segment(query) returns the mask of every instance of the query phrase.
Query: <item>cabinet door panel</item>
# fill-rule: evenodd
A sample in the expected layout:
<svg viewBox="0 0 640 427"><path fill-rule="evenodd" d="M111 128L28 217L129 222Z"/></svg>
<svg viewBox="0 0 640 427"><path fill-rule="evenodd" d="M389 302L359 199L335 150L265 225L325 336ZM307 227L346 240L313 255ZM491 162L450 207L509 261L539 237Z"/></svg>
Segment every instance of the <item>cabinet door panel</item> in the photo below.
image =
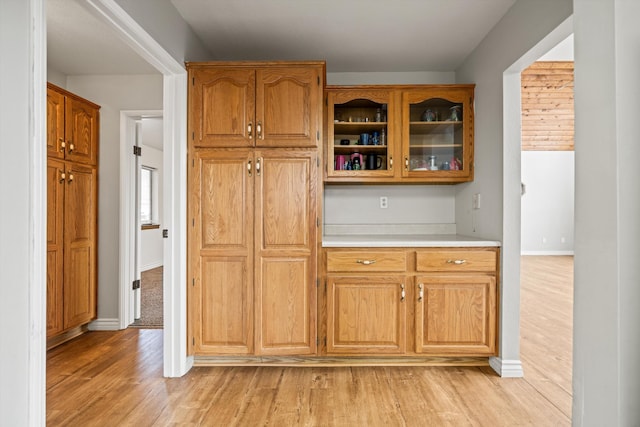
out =
<svg viewBox="0 0 640 427"><path fill-rule="evenodd" d="M64 196L65 182L61 180L65 169L65 162L49 159L47 166L47 338L63 331L63 256Z"/></svg>
<svg viewBox="0 0 640 427"><path fill-rule="evenodd" d="M190 113L191 129L194 134L194 146L199 147L253 147L256 133L254 120L255 110L255 71L251 69L197 69L192 72L192 83L194 87L190 93Z"/></svg>
<svg viewBox="0 0 640 427"><path fill-rule="evenodd" d="M264 354L311 354L315 348L315 327L315 322L312 317L314 313L310 308L312 304L314 287L310 286L308 278L312 275L310 271L311 260L307 257L297 258L293 257L281 258L270 257L261 259L258 274L256 307L260 322L257 340L260 344L259 353Z"/></svg>
<svg viewBox="0 0 640 427"><path fill-rule="evenodd" d="M189 288L189 305L195 308L189 312L190 324L195 343L191 350L200 355L215 354L249 354L253 352L253 209L253 158L249 150L237 151L200 151L195 154L189 176L190 185L189 214L193 222L188 231L189 248L193 286Z"/></svg>
<svg viewBox="0 0 640 427"><path fill-rule="evenodd" d="M316 256L316 211L317 153L313 151L263 150L256 153L256 162L260 164L260 172L256 172L256 197L255 249L257 263L256 276L257 325L255 330L261 333L257 338L259 352L266 354L313 354L316 348L315 320L317 263Z"/></svg>
<svg viewBox="0 0 640 427"><path fill-rule="evenodd" d="M62 146L65 136L64 129L65 131L65 96L58 92L48 88L47 91L47 156L63 159L65 154L64 149Z"/></svg>
<svg viewBox="0 0 640 427"><path fill-rule="evenodd" d="M197 332L196 349L199 353L240 354L250 354L253 349L253 320L252 299L253 295L251 283L252 275L248 267L246 257L210 258L202 258L201 280L196 290L199 294L195 328Z"/></svg>
<svg viewBox="0 0 640 427"><path fill-rule="evenodd" d="M99 124L98 110L94 107L80 100L67 97L66 100L65 123L65 138L67 142L66 153L66 159L73 161L94 165L97 163L97 159Z"/></svg>
<svg viewBox="0 0 640 427"><path fill-rule="evenodd" d="M64 328L68 329L88 322L94 319L96 315L96 281L95 277L97 257L96 234L97 212L97 176L95 168L81 166L67 163L65 190L64 235Z"/></svg>
<svg viewBox="0 0 640 427"><path fill-rule="evenodd" d="M423 300L417 299L416 312L416 352L443 355L491 355L495 353L497 328L496 321L496 289L495 276L469 274L457 276L424 276L416 278L418 287L423 286Z"/></svg>
<svg viewBox="0 0 640 427"><path fill-rule="evenodd" d="M322 108L321 104L323 87L321 83L319 69L310 67L289 67L279 68L275 67L267 69L258 69L256 81L256 121L260 128L258 132L257 146L316 147L319 142L318 133L320 129Z"/></svg>
<svg viewBox="0 0 640 427"><path fill-rule="evenodd" d="M406 334L406 297L402 299L402 292L405 282L403 277L372 277L329 277L327 287L327 354L400 354L405 352Z"/></svg>

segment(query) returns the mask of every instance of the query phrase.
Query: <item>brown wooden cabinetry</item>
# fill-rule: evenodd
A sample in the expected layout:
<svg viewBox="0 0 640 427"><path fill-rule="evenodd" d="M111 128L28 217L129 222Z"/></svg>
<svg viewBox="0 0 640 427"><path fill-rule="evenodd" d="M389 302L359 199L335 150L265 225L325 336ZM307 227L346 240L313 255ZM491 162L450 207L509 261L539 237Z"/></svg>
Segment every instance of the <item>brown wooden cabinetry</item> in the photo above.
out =
<svg viewBox="0 0 640 427"><path fill-rule="evenodd" d="M332 248L326 250L326 355L371 356L382 355L475 356L497 355L497 293L496 284L498 248L417 248L370 249Z"/></svg>
<svg viewBox="0 0 640 427"><path fill-rule="evenodd" d="M88 323L96 318L97 290L97 182L98 106L54 86L48 85L48 129L47 198L47 337L51 338ZM76 128L70 132L66 131L70 122ZM63 129L56 129L61 124ZM74 119L68 120L70 114Z"/></svg>
<svg viewBox="0 0 640 427"><path fill-rule="evenodd" d="M379 182L402 183L455 183L473 180L473 150L474 122L473 111L474 85L424 85L412 86L390 85L386 86L331 86L326 89L327 107L327 156L325 174L325 182ZM361 157L359 168L343 162L353 162L353 157ZM365 161L369 155L371 162Z"/></svg>
<svg viewBox="0 0 640 427"><path fill-rule="evenodd" d="M276 63L271 65L259 66L252 64L190 63L190 90L189 113L191 132L194 147L315 147L319 144L322 112L316 107L321 103L323 83L323 67L295 64Z"/></svg>
<svg viewBox="0 0 640 427"><path fill-rule="evenodd" d="M191 226L188 230L190 275L189 307L190 351L197 356L222 355L307 355L316 353L316 297L319 185L319 156L317 145L321 123L323 79L324 66L320 63L275 64L272 69L266 64L208 64L190 64L189 118L191 139L189 149L189 211ZM238 111L252 110L255 98L255 115L237 115Z"/></svg>

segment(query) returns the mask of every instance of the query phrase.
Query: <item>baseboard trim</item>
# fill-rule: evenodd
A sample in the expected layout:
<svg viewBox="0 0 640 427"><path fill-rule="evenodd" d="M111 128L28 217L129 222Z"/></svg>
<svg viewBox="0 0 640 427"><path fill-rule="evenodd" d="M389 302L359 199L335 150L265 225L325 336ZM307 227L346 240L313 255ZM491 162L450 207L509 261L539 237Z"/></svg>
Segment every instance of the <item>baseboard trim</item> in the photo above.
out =
<svg viewBox="0 0 640 427"><path fill-rule="evenodd" d="M526 256L573 256L575 251L571 250L565 250L567 251L559 250L549 250L547 251L521 251L521 255Z"/></svg>
<svg viewBox="0 0 640 427"><path fill-rule="evenodd" d="M519 360L504 360L498 357L489 357L489 364L493 370L497 372L501 377L506 378L520 378L524 377L524 374L521 361Z"/></svg>
<svg viewBox="0 0 640 427"><path fill-rule="evenodd" d="M110 319L97 319L89 324L89 330L94 331L111 331L120 330L120 320L117 318L112 318Z"/></svg>
<svg viewBox="0 0 640 427"><path fill-rule="evenodd" d="M486 357L369 357L364 356L358 357L322 356L245 356L194 356L194 366L267 366L302 367L368 366L488 366L488 361Z"/></svg>

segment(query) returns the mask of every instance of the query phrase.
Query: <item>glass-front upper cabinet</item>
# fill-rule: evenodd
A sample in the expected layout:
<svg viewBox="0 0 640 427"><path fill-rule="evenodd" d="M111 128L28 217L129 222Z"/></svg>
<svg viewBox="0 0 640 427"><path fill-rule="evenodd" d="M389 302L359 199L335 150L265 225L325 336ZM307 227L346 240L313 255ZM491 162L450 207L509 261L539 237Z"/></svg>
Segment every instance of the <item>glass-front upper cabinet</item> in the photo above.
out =
<svg viewBox="0 0 640 427"><path fill-rule="evenodd" d="M474 85L437 85L439 86L409 89L402 92L402 165L402 181L412 181L446 183L473 181L473 136L474 132L473 113Z"/></svg>
<svg viewBox="0 0 640 427"><path fill-rule="evenodd" d="M390 89L364 86L350 87L332 86L326 88L327 104L327 157L325 182L372 182L388 180L394 177L394 153L392 148L397 138L396 121L391 119L397 117L395 97L397 92Z"/></svg>

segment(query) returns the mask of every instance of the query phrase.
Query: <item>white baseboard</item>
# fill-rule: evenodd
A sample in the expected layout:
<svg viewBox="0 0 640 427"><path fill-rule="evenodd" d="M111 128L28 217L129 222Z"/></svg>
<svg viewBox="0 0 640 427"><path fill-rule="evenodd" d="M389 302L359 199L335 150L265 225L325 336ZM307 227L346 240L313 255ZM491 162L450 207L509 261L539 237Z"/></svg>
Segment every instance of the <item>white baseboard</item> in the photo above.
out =
<svg viewBox="0 0 640 427"><path fill-rule="evenodd" d="M530 256L573 256L575 251L571 250L564 251L560 250L538 251L528 251L522 250L521 255L525 256L529 255Z"/></svg>
<svg viewBox="0 0 640 427"><path fill-rule="evenodd" d="M498 357L490 357L489 362L490 366L503 378L520 378L524 377L524 374L521 361L519 360L504 360Z"/></svg>
<svg viewBox="0 0 640 427"><path fill-rule="evenodd" d="M143 264L140 268L140 272L145 271L159 267L163 266L163 261L161 258L160 260L144 265Z"/></svg>
<svg viewBox="0 0 640 427"><path fill-rule="evenodd" d="M88 326L89 330L96 331L111 331L120 330L120 320L116 318L111 319L98 319L92 322Z"/></svg>

